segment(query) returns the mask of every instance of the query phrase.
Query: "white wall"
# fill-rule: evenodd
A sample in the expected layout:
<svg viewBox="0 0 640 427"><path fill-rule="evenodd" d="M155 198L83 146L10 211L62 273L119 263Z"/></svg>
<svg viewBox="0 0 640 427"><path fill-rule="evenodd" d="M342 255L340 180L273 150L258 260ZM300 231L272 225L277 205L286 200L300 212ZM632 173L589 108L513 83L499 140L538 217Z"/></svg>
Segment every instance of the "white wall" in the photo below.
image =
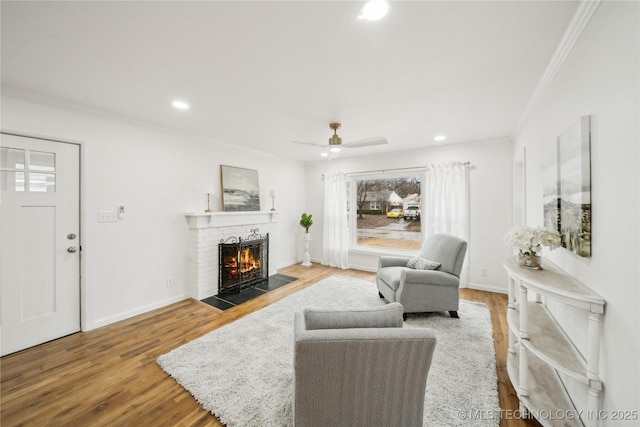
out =
<svg viewBox="0 0 640 427"><path fill-rule="evenodd" d="M2 130L82 143L82 203L83 329L92 329L189 297L190 289L187 281L188 229L184 214L188 212L203 212L206 207L206 192L215 192L213 211L220 211L220 164L258 169L263 211L271 209L270 189L277 191L276 208L280 213L276 231L278 244L276 266L282 267L296 262L297 221L304 206L303 194L305 177L303 163L236 148L216 141L206 140L51 105L3 96L2 101ZM98 223L98 210L115 210L118 205L126 205L126 218L115 223ZM166 287L167 277L175 279L173 287Z"/></svg>
<svg viewBox="0 0 640 427"><path fill-rule="evenodd" d="M583 115L591 115L592 258L581 258L563 249L554 250L548 255L552 261L607 300L602 343L601 372L604 382L604 409L609 410L640 410L640 330L639 221L639 120L640 71L639 62L639 3L604 1L600 5L570 54L515 141L514 153L526 146L527 158L527 223L540 226L543 222L541 161L544 144L551 142ZM584 354L584 318L571 311L554 313ZM627 425L638 425L637 419Z"/></svg>
<svg viewBox="0 0 640 427"><path fill-rule="evenodd" d="M322 173L337 171L348 173L376 170L412 167L423 167L428 164L458 161L470 161L470 235L469 244L470 264L469 287L506 293L507 278L501 263L510 252L510 248L503 243L502 238L512 224L512 145L508 138L501 139L455 144L378 155L338 159L307 164L306 173L306 204L308 212L314 214L315 221L310 252L313 260L321 261L322 253L323 184ZM369 254L351 250L349 257L350 266L375 272L379 253ZM480 275L484 268L487 272L487 276Z"/></svg>

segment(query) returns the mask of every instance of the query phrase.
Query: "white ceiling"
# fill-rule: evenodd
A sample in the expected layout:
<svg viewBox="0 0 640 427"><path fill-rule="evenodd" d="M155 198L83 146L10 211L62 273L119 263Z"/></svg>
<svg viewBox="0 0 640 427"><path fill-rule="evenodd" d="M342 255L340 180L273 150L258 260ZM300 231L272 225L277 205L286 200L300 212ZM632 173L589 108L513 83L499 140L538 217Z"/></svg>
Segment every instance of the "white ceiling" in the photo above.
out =
<svg viewBox="0 0 640 427"><path fill-rule="evenodd" d="M446 134L446 144L507 136L513 131L578 6L578 1L391 1L388 15L379 22L357 20L363 1L265 1L15 2L1 1L1 65L3 90L9 93L28 93L290 158L308 161L319 160L320 149L292 144L291 139L325 144L332 132L327 125L333 120L343 123L339 133L345 142L378 136L387 137L389 145L343 151L342 156L394 151L434 145L434 135ZM190 111L173 110L170 102L178 98L191 103Z"/></svg>

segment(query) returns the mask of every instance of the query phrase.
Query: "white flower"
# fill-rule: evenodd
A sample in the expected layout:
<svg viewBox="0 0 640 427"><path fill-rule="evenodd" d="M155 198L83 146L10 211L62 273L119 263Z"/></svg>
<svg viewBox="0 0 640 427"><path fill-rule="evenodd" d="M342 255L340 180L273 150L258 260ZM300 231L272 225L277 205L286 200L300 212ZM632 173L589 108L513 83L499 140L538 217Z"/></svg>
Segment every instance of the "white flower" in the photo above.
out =
<svg viewBox="0 0 640 427"><path fill-rule="evenodd" d="M535 255L541 250L544 245L552 250L561 246L561 236L557 231L543 227L534 228L525 226L523 227L513 227L504 237L504 242L519 250L522 253Z"/></svg>

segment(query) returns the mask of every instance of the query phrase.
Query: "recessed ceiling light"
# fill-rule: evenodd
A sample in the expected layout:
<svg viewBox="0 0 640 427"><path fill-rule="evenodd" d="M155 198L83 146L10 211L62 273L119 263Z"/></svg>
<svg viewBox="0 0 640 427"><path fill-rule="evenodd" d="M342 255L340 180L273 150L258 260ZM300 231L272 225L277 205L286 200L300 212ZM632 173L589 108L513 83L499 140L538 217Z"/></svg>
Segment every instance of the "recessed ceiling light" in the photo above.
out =
<svg viewBox="0 0 640 427"><path fill-rule="evenodd" d="M358 18L361 19L365 19L369 21L376 21L380 19L385 16L388 10L388 3L384 0L370 0L363 6L362 13Z"/></svg>
<svg viewBox="0 0 640 427"><path fill-rule="evenodd" d="M446 139L445 135L438 135L434 137L434 141L444 141Z"/></svg>
<svg viewBox="0 0 640 427"><path fill-rule="evenodd" d="M182 101L177 100L172 102L172 106L177 109L183 110L187 110L190 108L189 104L183 101Z"/></svg>

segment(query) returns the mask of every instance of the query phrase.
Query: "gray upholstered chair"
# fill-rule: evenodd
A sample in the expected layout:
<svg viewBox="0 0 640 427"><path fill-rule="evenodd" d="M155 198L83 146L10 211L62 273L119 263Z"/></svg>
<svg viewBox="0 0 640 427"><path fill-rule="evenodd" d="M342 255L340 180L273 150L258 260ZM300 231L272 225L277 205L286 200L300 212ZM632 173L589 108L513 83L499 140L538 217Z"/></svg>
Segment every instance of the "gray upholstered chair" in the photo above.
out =
<svg viewBox="0 0 640 427"><path fill-rule="evenodd" d="M420 257L393 257L381 256L379 260L376 281L380 297L390 302L401 302L406 317L406 313L448 311L452 317L458 318L459 298L459 278L467 248L467 242L457 237L444 234L435 234L428 237L421 248ZM407 265L411 260L413 269Z"/></svg>
<svg viewBox="0 0 640 427"><path fill-rule="evenodd" d="M295 427L330 426L422 426L426 381L436 340L432 331L425 328L403 328L402 308L401 304L388 304L379 308L356 311L321 311L307 310L303 313L296 312L294 322L294 423Z"/></svg>

